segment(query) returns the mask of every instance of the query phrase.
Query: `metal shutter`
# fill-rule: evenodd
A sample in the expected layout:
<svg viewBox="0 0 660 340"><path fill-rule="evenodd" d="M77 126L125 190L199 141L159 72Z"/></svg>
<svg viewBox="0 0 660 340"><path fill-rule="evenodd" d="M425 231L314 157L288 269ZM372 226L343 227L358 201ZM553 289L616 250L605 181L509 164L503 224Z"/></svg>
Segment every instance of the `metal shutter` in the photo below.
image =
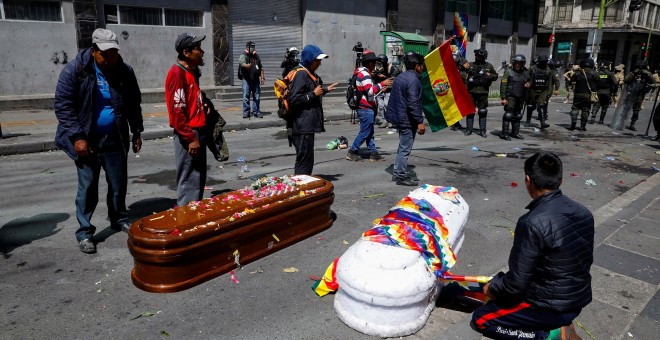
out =
<svg viewBox="0 0 660 340"><path fill-rule="evenodd" d="M238 67L238 58L244 52L246 42L253 41L256 45L256 50L261 59L266 76L266 85L271 84L277 77L281 77L282 70L280 66L287 48L294 46L302 50L301 0L277 0L267 1L245 0L229 0L229 22L230 26L229 35L232 66L232 84L241 84L236 75Z"/></svg>

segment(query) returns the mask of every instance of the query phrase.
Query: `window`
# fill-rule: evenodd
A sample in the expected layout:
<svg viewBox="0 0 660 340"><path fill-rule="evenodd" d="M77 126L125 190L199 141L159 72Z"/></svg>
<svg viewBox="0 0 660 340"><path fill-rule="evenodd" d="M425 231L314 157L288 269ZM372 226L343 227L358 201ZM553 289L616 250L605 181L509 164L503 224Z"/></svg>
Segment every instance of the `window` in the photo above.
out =
<svg viewBox="0 0 660 340"><path fill-rule="evenodd" d="M514 0L490 0L489 3L489 10L488 17L494 19L499 19L503 20L512 21L513 19L514 5Z"/></svg>
<svg viewBox="0 0 660 340"><path fill-rule="evenodd" d="M557 17L557 22L569 22L569 24L572 20L573 10L573 0L559 0L558 6Z"/></svg>
<svg viewBox="0 0 660 340"><path fill-rule="evenodd" d="M520 3L521 6L520 11L520 16L519 21L523 23L527 23L532 24L534 23L534 15L535 11L534 9L535 1L533 0L521 0Z"/></svg>
<svg viewBox="0 0 660 340"><path fill-rule="evenodd" d="M187 10L169 9L165 9L165 26L178 26L201 27L202 25L202 11Z"/></svg>
<svg viewBox="0 0 660 340"><path fill-rule="evenodd" d="M4 19L11 20L49 21L58 22L62 22L62 18L61 1L47 0L3 0L2 4L4 12Z"/></svg>
<svg viewBox="0 0 660 340"><path fill-rule="evenodd" d="M162 26L162 10L159 8L137 7L119 6L119 17L121 21L120 24L145 25Z"/></svg>
<svg viewBox="0 0 660 340"><path fill-rule="evenodd" d="M199 27L203 27L203 11L197 10L187 10L164 8L127 6L119 5L104 5L105 20L106 24L150 25L153 26L176 26Z"/></svg>
<svg viewBox="0 0 660 340"><path fill-rule="evenodd" d="M450 0L446 2L445 11L451 13L455 12L466 13L469 15L478 16L479 12L480 0L472 0L462 1L454 0Z"/></svg>

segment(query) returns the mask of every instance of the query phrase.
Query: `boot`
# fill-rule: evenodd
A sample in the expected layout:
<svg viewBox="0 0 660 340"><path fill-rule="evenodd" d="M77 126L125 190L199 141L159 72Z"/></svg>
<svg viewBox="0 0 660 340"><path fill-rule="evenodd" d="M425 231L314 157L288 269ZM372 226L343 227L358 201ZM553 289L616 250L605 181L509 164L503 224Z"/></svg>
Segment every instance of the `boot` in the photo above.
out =
<svg viewBox="0 0 660 340"><path fill-rule="evenodd" d="M601 113L598 124L604 124L604 120L606 113L606 109L603 109L601 112Z"/></svg>
<svg viewBox="0 0 660 340"><path fill-rule="evenodd" d="M502 124L502 131L500 137L502 139L510 141L511 139L509 136L509 125L507 121L503 121Z"/></svg>
<svg viewBox="0 0 660 340"><path fill-rule="evenodd" d="M540 129L544 129L550 127L550 125L546 124L547 116L547 108L542 109L544 110L539 110L539 117L540 125Z"/></svg>
<svg viewBox="0 0 660 340"><path fill-rule="evenodd" d="M464 135L468 136L472 134L473 130L474 120L474 115L472 114L473 115L468 115L466 118L466 130L464 131Z"/></svg>
<svg viewBox="0 0 660 340"><path fill-rule="evenodd" d="M574 131L576 127L576 121L572 121L569 130Z"/></svg>
<svg viewBox="0 0 660 340"><path fill-rule="evenodd" d="M626 128L633 131L637 131L637 129L635 127L635 122L631 122L629 126L627 127Z"/></svg>
<svg viewBox="0 0 660 340"><path fill-rule="evenodd" d="M520 121L514 121L512 125L512 130L511 137L518 139L524 139L524 137L519 133L520 129Z"/></svg>
<svg viewBox="0 0 660 340"><path fill-rule="evenodd" d="M480 128L478 133L477 134L482 137L485 138L487 138L486 129L486 124L487 120L486 117L479 117L479 124Z"/></svg>
<svg viewBox="0 0 660 340"><path fill-rule="evenodd" d="M587 129L586 130L587 121L585 120L581 120L581 124L580 131L585 131L586 133Z"/></svg>
<svg viewBox="0 0 660 340"><path fill-rule="evenodd" d="M527 110L526 121L524 125L524 127L529 127L531 124L531 119L533 111L533 110L528 108ZM541 115L540 109L539 112Z"/></svg>

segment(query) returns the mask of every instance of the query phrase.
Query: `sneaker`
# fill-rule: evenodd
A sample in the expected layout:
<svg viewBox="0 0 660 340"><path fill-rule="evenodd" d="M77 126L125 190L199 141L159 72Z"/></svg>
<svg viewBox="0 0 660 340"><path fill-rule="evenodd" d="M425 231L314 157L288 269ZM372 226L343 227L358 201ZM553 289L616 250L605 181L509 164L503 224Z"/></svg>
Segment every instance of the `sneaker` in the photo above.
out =
<svg viewBox="0 0 660 340"><path fill-rule="evenodd" d="M361 157L356 153L352 153L354 152L349 151L346 156L346 160L353 161L360 161L361 159Z"/></svg>
<svg viewBox="0 0 660 340"><path fill-rule="evenodd" d="M384 159L378 152L373 152L370 156L369 161L373 162L378 161L380 161Z"/></svg>
<svg viewBox="0 0 660 340"><path fill-rule="evenodd" d="M518 139L524 139L524 138L523 136L519 134L514 134L516 135L511 135L511 137Z"/></svg>
<svg viewBox="0 0 660 340"><path fill-rule="evenodd" d="M254 117L257 118L263 118L263 115L261 114L255 114Z"/></svg>
<svg viewBox="0 0 660 340"><path fill-rule="evenodd" d="M118 225L114 225L110 228L116 231L121 231L126 233L130 230L131 226L132 225L128 222L125 222Z"/></svg>
<svg viewBox="0 0 660 340"><path fill-rule="evenodd" d="M407 178L405 179L399 179L396 181L396 185L409 186L418 186L418 182L411 180L413 179Z"/></svg>
<svg viewBox="0 0 660 340"><path fill-rule="evenodd" d="M92 240L93 239L84 239L80 241L79 242L79 247L80 251L84 253L91 254L96 253L96 247Z"/></svg>
<svg viewBox="0 0 660 340"><path fill-rule="evenodd" d="M249 119L250 117L250 115L243 115L243 119Z"/></svg>

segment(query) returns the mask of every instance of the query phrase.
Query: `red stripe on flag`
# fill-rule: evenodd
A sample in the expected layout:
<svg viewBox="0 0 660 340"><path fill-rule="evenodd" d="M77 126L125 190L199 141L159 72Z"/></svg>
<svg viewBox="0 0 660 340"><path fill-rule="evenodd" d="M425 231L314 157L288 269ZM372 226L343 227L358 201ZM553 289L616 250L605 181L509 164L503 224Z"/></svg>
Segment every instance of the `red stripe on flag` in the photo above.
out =
<svg viewBox="0 0 660 340"><path fill-rule="evenodd" d="M530 303L522 302L519 304L511 308L503 309L498 310L498 311L486 314L480 318L476 321L476 325L481 329L486 328L482 325L486 322L509 314L517 312L525 308L530 307Z"/></svg>
<svg viewBox="0 0 660 340"><path fill-rule="evenodd" d="M447 67L447 65L454 65L455 63L450 46L451 40L447 40L439 47L439 51L443 64L446 73L453 93L456 104L463 117L469 114L476 112L476 108L469 93L464 85L457 67ZM462 86L457 86L460 81Z"/></svg>

